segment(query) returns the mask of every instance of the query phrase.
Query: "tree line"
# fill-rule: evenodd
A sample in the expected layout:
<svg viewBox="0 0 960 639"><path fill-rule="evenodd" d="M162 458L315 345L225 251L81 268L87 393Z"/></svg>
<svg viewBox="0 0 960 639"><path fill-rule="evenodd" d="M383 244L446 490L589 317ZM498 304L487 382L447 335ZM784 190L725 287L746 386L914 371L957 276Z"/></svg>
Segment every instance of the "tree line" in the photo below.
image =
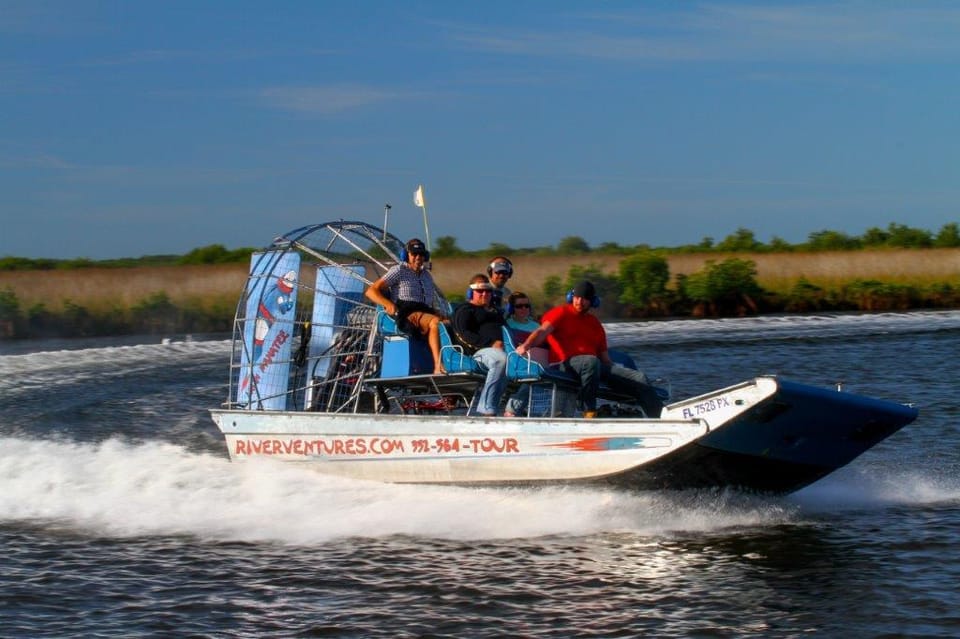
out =
<svg viewBox="0 0 960 639"><path fill-rule="evenodd" d="M10 256L0 257L0 270L62 270L89 268L124 268L154 266L200 265L225 264L249 262L253 248L241 248L230 250L219 243L194 249L183 255L153 255L97 260L82 258L59 259L18 257Z"/></svg>
<svg viewBox="0 0 960 639"><path fill-rule="evenodd" d="M593 248L580 236L569 236L561 239L555 247L515 248L500 242L491 243L487 248L480 251L467 251L458 247L456 237L444 236L438 238L432 252L435 257L448 257L497 254L514 255L579 255L591 253L621 255L651 251L664 254L703 253L763 253L840 251L887 248L906 248L911 249L960 247L960 224L951 222L943 225L936 233L891 222L886 229L871 227L858 237L834 230L817 231L809 234L806 242L792 244L775 235L768 244L758 240L754 232L741 227L717 243L712 237L704 237L699 243L668 247L655 247L645 244L623 246L615 242L605 242Z"/></svg>

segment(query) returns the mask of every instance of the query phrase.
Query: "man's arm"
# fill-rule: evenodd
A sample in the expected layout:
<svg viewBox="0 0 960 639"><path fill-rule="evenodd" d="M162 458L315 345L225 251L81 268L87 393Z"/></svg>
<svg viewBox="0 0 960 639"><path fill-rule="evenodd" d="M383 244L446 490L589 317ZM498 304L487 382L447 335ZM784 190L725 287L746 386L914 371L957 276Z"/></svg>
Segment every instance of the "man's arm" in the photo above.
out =
<svg viewBox="0 0 960 639"><path fill-rule="evenodd" d="M532 348L541 344L554 330L554 326L550 322L545 322L537 329L531 333L523 343L516 347L516 351L520 356L524 355Z"/></svg>
<svg viewBox="0 0 960 639"><path fill-rule="evenodd" d="M372 284L365 290L364 295L371 301L383 307L389 316L396 316L398 310L395 304L387 298L383 291L385 287L384 278L380 278Z"/></svg>

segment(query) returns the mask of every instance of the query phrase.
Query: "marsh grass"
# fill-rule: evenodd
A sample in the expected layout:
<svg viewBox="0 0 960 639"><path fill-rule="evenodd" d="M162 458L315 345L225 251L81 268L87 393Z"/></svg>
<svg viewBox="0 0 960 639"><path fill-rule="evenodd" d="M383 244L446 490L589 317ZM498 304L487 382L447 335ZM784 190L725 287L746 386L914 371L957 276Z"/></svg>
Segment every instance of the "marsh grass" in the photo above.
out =
<svg viewBox="0 0 960 639"><path fill-rule="evenodd" d="M764 254L749 255L749 259L757 264L757 282L767 290L780 292L789 290L802 279L823 288L838 289L858 280L877 280L889 283L925 287L940 283L960 284L960 249L926 249L922 250L888 249L841 252ZM675 273L673 262L670 270Z"/></svg>
<svg viewBox="0 0 960 639"><path fill-rule="evenodd" d="M40 271L0 271L0 290L11 289L16 295L23 310L40 305L53 312L62 311L68 303L82 306L92 312L97 313L117 308L130 308L157 293L165 293L173 304L205 309L226 306L233 309L245 283L247 266L243 264L223 265L172 266L123 268L93 268Z"/></svg>
<svg viewBox="0 0 960 639"><path fill-rule="evenodd" d="M720 262L729 258L747 259L756 263L757 283L764 289L779 295L788 295L801 280L827 290L838 291L858 280L876 280L888 283L924 288L944 284L960 287L960 249L888 249L839 252L735 254L687 254L666 256L673 288L677 275L690 275L703 269L708 261ZM552 276L565 282L572 266L597 267L606 273L615 274L622 256L588 254L579 256L519 256L514 259L515 274L508 284L513 291L522 290L532 296L538 305L551 303L543 298L545 282ZM438 285L448 293L460 293L474 273L485 272L486 264L474 257L435 260L433 273Z"/></svg>

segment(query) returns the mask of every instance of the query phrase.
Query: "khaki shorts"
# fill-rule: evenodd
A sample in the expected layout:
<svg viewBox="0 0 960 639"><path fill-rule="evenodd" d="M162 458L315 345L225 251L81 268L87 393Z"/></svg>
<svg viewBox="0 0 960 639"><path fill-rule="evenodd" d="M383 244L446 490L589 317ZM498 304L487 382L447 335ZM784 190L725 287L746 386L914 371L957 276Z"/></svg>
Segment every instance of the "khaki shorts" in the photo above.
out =
<svg viewBox="0 0 960 639"><path fill-rule="evenodd" d="M437 315L423 311L414 311L407 316L406 320L412 327L416 327L422 335L426 335L429 333L431 324L434 320L439 321L442 319Z"/></svg>

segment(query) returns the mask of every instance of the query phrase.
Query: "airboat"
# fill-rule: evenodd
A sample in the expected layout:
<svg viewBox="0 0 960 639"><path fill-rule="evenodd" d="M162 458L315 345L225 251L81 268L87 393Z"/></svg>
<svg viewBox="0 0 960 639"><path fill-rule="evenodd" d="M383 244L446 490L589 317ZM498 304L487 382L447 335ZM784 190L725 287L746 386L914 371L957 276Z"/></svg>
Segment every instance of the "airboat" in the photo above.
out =
<svg viewBox="0 0 960 639"><path fill-rule="evenodd" d="M507 332L509 394L530 386L530 400L524 416L488 417L475 413L476 397L486 375L441 326L441 352L446 374L435 375L427 343L399 328L393 318L366 299L362 291L399 261L404 243L384 228L357 221L336 221L301 227L277 237L268 247L253 253L248 278L238 303L234 326L227 400L209 412L223 435L231 460L270 459L299 464L323 473L357 479L413 484L504 485L604 484L639 490L726 487L765 493L790 493L832 473L914 420L919 413L914 406L806 385L772 376L761 376L701 395L680 399L668 398L660 417L649 417L628 398L602 387L602 406L596 418L586 419L575 407L576 380L515 352ZM439 291L434 305L448 316L453 307ZM628 355L619 353L619 361L632 365Z"/></svg>

